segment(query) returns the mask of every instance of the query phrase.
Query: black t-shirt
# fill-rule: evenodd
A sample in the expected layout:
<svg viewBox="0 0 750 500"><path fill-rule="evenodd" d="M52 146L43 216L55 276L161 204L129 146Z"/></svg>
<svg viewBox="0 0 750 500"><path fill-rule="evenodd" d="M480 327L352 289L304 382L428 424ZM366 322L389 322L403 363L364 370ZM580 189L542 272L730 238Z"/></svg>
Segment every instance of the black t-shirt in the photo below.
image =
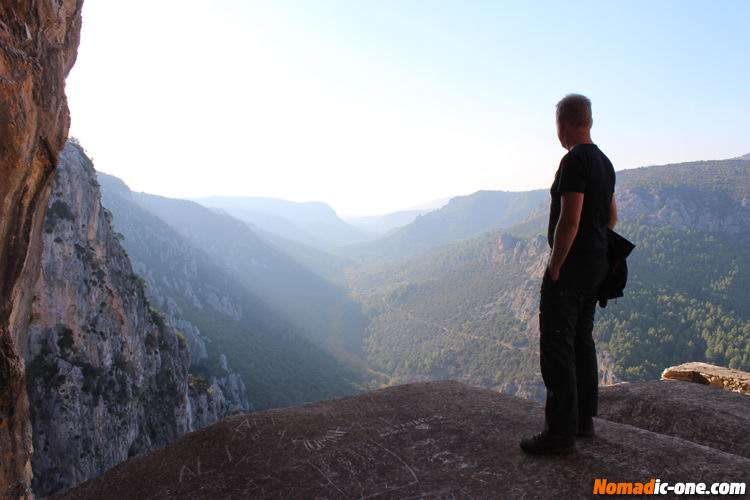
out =
<svg viewBox="0 0 750 500"><path fill-rule="evenodd" d="M575 253L607 252L607 228L609 221L611 200L615 186L615 172L612 164L603 152L594 144L577 144L562 158L550 191L551 195L550 215L548 229L548 241L551 248L553 245L555 230L560 216L562 192L584 192L584 199L578 232L568 255Z"/></svg>

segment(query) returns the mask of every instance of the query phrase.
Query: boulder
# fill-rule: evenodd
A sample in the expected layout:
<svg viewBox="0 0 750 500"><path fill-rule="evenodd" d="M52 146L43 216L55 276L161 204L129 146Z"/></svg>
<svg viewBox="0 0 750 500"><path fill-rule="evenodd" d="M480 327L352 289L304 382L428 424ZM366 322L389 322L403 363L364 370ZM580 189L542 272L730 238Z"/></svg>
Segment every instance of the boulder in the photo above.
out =
<svg viewBox="0 0 750 500"><path fill-rule="evenodd" d="M742 371L699 362L690 362L665 369L660 378L667 380L679 380L697 383L725 389L745 394L750 396L750 373Z"/></svg>

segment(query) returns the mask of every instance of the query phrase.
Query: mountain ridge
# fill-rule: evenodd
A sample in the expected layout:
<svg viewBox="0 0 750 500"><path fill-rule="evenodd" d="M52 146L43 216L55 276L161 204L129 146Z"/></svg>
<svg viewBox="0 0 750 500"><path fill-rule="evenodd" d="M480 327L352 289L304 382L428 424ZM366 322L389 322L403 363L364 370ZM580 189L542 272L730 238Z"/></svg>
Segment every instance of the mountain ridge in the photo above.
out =
<svg viewBox="0 0 750 500"><path fill-rule="evenodd" d="M239 219L253 224L265 230L286 238L324 250L328 250L339 245L367 239L371 236L362 231L339 217L330 205L320 201L308 202L294 202L277 198L212 196L203 198L191 199L206 207L220 209Z"/></svg>
<svg viewBox="0 0 750 500"><path fill-rule="evenodd" d="M400 259L421 254L440 246L472 237L492 229L512 226L525 218L529 211L545 198L545 190L518 192L481 190L469 195L455 197L442 207L419 216L408 225L394 229L374 241L341 247L335 252L361 261L379 261L391 259Z"/></svg>
<svg viewBox="0 0 750 500"><path fill-rule="evenodd" d="M170 225L193 245L210 256L216 264L239 281L251 292L284 315L289 322L315 342L338 349L344 357L357 354L360 336L365 320L358 305L350 300L345 290L320 276L263 239L244 222L212 211L194 202L138 193L132 193L138 204Z"/></svg>

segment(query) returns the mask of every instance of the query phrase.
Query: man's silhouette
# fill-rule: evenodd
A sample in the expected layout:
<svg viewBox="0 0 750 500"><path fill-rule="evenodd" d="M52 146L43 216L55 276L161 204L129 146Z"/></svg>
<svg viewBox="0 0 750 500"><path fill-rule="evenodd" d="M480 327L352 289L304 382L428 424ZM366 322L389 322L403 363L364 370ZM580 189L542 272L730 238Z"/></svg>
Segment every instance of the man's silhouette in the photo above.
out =
<svg viewBox="0 0 750 500"><path fill-rule="evenodd" d="M550 191L551 198L548 239L552 252L542 281L539 318L541 372L547 391L544 432L521 441L521 448L528 453L569 453L575 450L575 437L590 437L594 435L593 416L597 414L598 372L595 345L592 337L597 290L607 274L607 228L615 228L617 213L614 193L615 173L611 162L591 140L592 113L590 100L583 95L571 94L563 98L556 106L557 134L561 144L569 152L562 158Z"/></svg>

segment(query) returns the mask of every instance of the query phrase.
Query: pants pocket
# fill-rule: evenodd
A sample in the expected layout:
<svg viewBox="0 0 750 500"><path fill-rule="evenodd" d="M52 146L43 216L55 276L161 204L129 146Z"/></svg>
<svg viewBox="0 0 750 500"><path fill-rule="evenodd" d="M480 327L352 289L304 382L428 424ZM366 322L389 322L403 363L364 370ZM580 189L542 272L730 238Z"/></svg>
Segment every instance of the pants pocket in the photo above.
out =
<svg viewBox="0 0 750 500"><path fill-rule="evenodd" d="M539 310L540 332L543 335L548 334L559 334L560 330L570 331L574 331L576 320L578 310L580 306L581 298L578 293L559 280L555 282L548 278L542 282L542 288L540 296L540 306Z"/></svg>

